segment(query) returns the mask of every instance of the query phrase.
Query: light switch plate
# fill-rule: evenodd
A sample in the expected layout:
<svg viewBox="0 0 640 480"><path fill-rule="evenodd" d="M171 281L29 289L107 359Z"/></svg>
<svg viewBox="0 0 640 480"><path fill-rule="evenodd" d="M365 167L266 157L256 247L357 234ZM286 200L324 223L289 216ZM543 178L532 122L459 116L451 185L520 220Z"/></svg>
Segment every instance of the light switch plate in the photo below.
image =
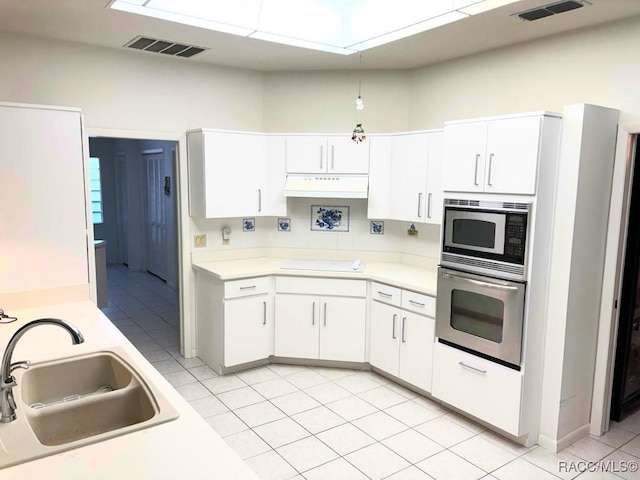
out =
<svg viewBox="0 0 640 480"><path fill-rule="evenodd" d="M199 248L206 247L206 234L202 234L198 235L194 235L194 246L195 248Z"/></svg>

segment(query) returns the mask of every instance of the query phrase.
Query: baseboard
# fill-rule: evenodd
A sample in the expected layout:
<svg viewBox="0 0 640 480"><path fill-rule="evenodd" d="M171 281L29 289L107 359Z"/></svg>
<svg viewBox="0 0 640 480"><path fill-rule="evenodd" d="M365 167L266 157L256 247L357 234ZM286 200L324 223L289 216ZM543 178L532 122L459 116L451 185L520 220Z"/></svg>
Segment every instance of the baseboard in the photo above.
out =
<svg viewBox="0 0 640 480"><path fill-rule="evenodd" d="M577 441L589 435L590 424L586 424L566 435L560 439L554 439L539 433L538 440L538 444L544 448L553 452L556 453L566 448Z"/></svg>

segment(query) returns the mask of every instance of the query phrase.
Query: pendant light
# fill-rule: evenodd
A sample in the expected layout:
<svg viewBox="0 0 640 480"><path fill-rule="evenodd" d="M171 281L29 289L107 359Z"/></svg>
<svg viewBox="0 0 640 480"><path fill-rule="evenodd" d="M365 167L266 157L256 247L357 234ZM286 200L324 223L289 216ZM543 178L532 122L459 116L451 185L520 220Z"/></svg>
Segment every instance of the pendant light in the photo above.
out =
<svg viewBox="0 0 640 480"><path fill-rule="evenodd" d="M359 74L358 91L358 95L356 101L356 110L361 112L364 108L364 103L361 96L362 72L362 54L363 53L359 52ZM365 132L362 126L362 123L357 123L352 133L352 140L358 144L363 142L366 138Z"/></svg>

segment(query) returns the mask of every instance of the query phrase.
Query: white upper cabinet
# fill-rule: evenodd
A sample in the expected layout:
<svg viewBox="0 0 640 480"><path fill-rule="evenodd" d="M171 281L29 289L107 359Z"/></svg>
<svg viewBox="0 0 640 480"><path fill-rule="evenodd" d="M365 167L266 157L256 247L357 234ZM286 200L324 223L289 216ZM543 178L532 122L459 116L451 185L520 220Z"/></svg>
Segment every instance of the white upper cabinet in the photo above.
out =
<svg viewBox="0 0 640 480"><path fill-rule="evenodd" d="M544 141L557 141L557 132L552 133L547 139L542 136L545 129L555 130L559 129L559 118L541 114L534 114L528 116L465 122L454 122L446 125L445 132L443 185L444 191L479 192L534 195L536 188L538 161L541 153L547 151L551 153L553 149L545 149Z"/></svg>
<svg viewBox="0 0 640 480"><path fill-rule="evenodd" d="M392 136L391 144L390 173L388 192L388 214L386 218L406 221L428 223L441 223L442 198L441 173L443 132L425 132ZM378 181L373 181L373 186L377 185ZM378 159L374 157L379 164Z"/></svg>
<svg viewBox="0 0 640 480"><path fill-rule="evenodd" d="M346 135L325 136L321 135L297 135L286 137L286 173L315 174L368 174L369 168L369 142L357 144L351 140L350 136Z"/></svg>
<svg viewBox="0 0 640 480"><path fill-rule="evenodd" d="M282 187L283 178L282 156L284 139L272 138L259 134L199 130L188 132L188 150L190 209L191 216L201 218L215 218L276 215L285 213L286 205L282 196L282 191L278 192L278 186Z"/></svg>

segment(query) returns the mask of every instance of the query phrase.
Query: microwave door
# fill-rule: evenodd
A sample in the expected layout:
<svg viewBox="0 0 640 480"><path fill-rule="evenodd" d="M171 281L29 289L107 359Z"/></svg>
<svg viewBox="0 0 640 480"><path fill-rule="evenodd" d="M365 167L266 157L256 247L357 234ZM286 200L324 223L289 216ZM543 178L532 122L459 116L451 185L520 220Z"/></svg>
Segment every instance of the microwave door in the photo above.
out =
<svg viewBox="0 0 640 480"><path fill-rule="evenodd" d="M490 253L500 255L504 254L505 230L505 215L501 213L495 213L447 209L445 213L445 234L444 247L466 251Z"/></svg>

